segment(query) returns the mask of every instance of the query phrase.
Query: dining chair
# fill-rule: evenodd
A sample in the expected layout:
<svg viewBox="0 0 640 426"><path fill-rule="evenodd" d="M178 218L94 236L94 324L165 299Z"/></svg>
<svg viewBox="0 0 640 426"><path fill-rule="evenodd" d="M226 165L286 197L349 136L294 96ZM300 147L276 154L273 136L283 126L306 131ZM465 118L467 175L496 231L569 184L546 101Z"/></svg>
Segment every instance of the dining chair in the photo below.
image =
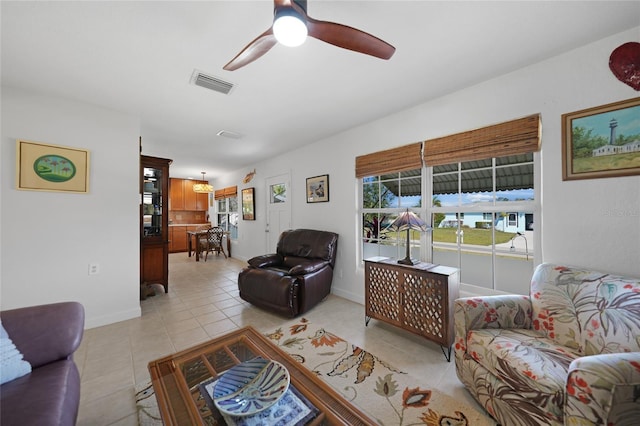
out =
<svg viewBox="0 0 640 426"><path fill-rule="evenodd" d="M224 233L223 229L219 227L211 227L207 232L205 240L206 246L204 247L205 255L205 263L207 259L209 252L215 252L218 256L221 252L227 259L227 257L222 245L223 241Z"/></svg>

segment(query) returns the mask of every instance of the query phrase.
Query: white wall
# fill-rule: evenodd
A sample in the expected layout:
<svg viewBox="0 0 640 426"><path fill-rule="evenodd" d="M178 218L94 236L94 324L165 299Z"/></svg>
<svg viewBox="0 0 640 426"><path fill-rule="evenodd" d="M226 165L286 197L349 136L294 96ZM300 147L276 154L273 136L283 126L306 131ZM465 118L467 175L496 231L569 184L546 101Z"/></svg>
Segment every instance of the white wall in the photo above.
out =
<svg viewBox="0 0 640 426"><path fill-rule="evenodd" d="M1 309L5 309L70 300L80 301L85 307L87 328L140 316L139 293L139 193L138 188L140 123L137 118L83 103L37 95L17 89L2 87L1 171L1 300ZM90 193L78 194L15 190L16 138L81 148L90 150ZM100 264L100 274L88 276L88 263Z"/></svg>
<svg viewBox="0 0 640 426"><path fill-rule="evenodd" d="M216 188L234 185L256 188L256 221L240 221L238 241L233 243L233 256L242 259L265 253L265 179L284 173L291 174L292 226L332 230L340 235L333 292L362 303L364 278L358 260L357 181L354 176L355 156L480 127L540 112L543 120L541 171L542 234L535 261L557 261L640 277L640 176L563 182L561 178L561 153L560 116L564 113L638 96L637 92L615 79L608 68L609 52L624 42L638 39L639 27L527 68L388 116L262 163L248 166L212 182ZM0 230L0 309L76 299L86 306L88 328L139 316L138 137L141 132L138 118L75 101L37 95L15 89L2 88ZM15 190L15 140L19 138L90 149L91 153L90 191L89 195L22 191ZM306 204L304 191L306 177L330 174L330 202ZM97 262L101 267L100 275L88 276L88 263ZM257 174L252 182L243 185L242 178L256 167Z"/></svg>
<svg viewBox="0 0 640 426"><path fill-rule="evenodd" d="M233 246L234 257L245 259L265 252L264 235L265 190L264 179L290 170L292 187L290 195L293 199L292 226L331 230L340 234L337 263L333 286L334 293L362 303L364 295L362 267L358 262L357 195L358 183L354 176L355 156L477 128L537 113L542 114L541 184L539 190L541 202L541 234L536 244L536 262L560 262L640 277L640 176L562 182L561 161L561 114L638 96L633 89L617 80L607 67L610 52L622 43L637 39L640 27L608 38L540 63L457 92L350 130L262 163L248 166L213 182L216 188L237 184L241 187L256 186L256 222L240 221L238 242ZM305 178L326 173L330 175L330 203L306 204L304 193ZM243 186L240 179L255 166L257 173L253 181ZM527 293L529 288L521 288L520 292Z"/></svg>

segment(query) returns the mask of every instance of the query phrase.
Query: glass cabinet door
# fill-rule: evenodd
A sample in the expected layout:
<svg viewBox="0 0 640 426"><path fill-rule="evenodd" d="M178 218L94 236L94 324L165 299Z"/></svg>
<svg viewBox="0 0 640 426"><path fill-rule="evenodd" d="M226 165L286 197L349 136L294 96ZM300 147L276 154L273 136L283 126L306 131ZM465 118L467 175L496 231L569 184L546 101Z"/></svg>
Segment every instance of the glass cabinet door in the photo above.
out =
<svg viewBox="0 0 640 426"><path fill-rule="evenodd" d="M143 188L142 197L143 219L143 237L147 238L152 237L162 237L162 230L163 196L162 191L163 171L157 168L143 167Z"/></svg>

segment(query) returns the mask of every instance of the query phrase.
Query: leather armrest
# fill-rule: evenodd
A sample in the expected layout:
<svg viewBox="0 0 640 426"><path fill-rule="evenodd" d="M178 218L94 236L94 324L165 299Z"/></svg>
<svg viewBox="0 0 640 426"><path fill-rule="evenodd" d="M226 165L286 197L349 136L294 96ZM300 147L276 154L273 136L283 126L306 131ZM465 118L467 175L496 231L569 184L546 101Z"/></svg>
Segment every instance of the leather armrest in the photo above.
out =
<svg viewBox="0 0 640 426"><path fill-rule="evenodd" d="M83 335L85 315L83 306L76 302L64 302L59 303L20 308L1 312L2 323L13 342L33 368L55 361L63 359L70 359L79 346Z"/></svg>
<svg viewBox="0 0 640 426"><path fill-rule="evenodd" d="M297 265L293 266L287 273L289 275L305 275L319 270L329 264L329 261L320 260L312 261Z"/></svg>
<svg viewBox="0 0 640 426"><path fill-rule="evenodd" d="M248 260L248 264L255 268L264 268L272 266L276 266L282 264L283 258L280 254L268 254L254 257Z"/></svg>

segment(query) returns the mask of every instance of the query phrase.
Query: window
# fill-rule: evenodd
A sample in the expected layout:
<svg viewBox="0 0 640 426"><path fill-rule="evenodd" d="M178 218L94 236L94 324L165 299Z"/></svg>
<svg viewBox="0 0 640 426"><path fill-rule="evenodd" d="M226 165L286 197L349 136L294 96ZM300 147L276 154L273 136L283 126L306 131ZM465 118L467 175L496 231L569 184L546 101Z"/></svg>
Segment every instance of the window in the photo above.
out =
<svg viewBox="0 0 640 426"><path fill-rule="evenodd" d="M239 221L237 194L237 186L220 189L215 191L214 196L216 201L217 213L217 220L218 226L228 232L231 239L237 239L238 235L238 219Z"/></svg>
<svg viewBox="0 0 640 426"><path fill-rule="evenodd" d="M224 198L216 200L217 206L217 225L226 231L228 231L231 239L237 239L238 233L238 229L237 227L239 218L237 196L234 197Z"/></svg>
<svg viewBox="0 0 640 426"><path fill-rule="evenodd" d="M429 186L433 194L433 202L431 207L432 221L434 227L432 235L432 262L460 268L462 282L497 290L512 291L527 287L520 282L529 278L533 271L533 237L532 224L536 206L534 194L534 164L533 153L441 165L430 168L432 178Z"/></svg>
<svg viewBox="0 0 640 426"><path fill-rule="evenodd" d="M377 256L403 258L407 234L399 235L386 230L402 210L410 209L433 227L429 233L410 233L411 256L426 261L460 268L462 282L491 289L525 294L529 287L528 279L533 272L534 217L539 208L534 189L535 152L540 148L540 114L534 115L474 130L356 157L356 178L361 178L361 228L362 258ZM423 203L423 199L432 201Z"/></svg>
<svg viewBox="0 0 640 426"><path fill-rule="evenodd" d="M422 169L416 169L407 171L398 172L375 176L367 176L362 178L362 203L361 207L362 227L362 239L363 259L375 256L396 257L405 258L406 248L406 232L393 232L387 229L400 213L409 209L421 217L422 199ZM410 243L412 257L420 258L420 242L421 234L417 231L410 231Z"/></svg>
<svg viewBox="0 0 640 426"><path fill-rule="evenodd" d="M287 198L286 188L286 184L282 183L270 185L270 190L271 194L270 201L271 204L282 203L286 202Z"/></svg>

